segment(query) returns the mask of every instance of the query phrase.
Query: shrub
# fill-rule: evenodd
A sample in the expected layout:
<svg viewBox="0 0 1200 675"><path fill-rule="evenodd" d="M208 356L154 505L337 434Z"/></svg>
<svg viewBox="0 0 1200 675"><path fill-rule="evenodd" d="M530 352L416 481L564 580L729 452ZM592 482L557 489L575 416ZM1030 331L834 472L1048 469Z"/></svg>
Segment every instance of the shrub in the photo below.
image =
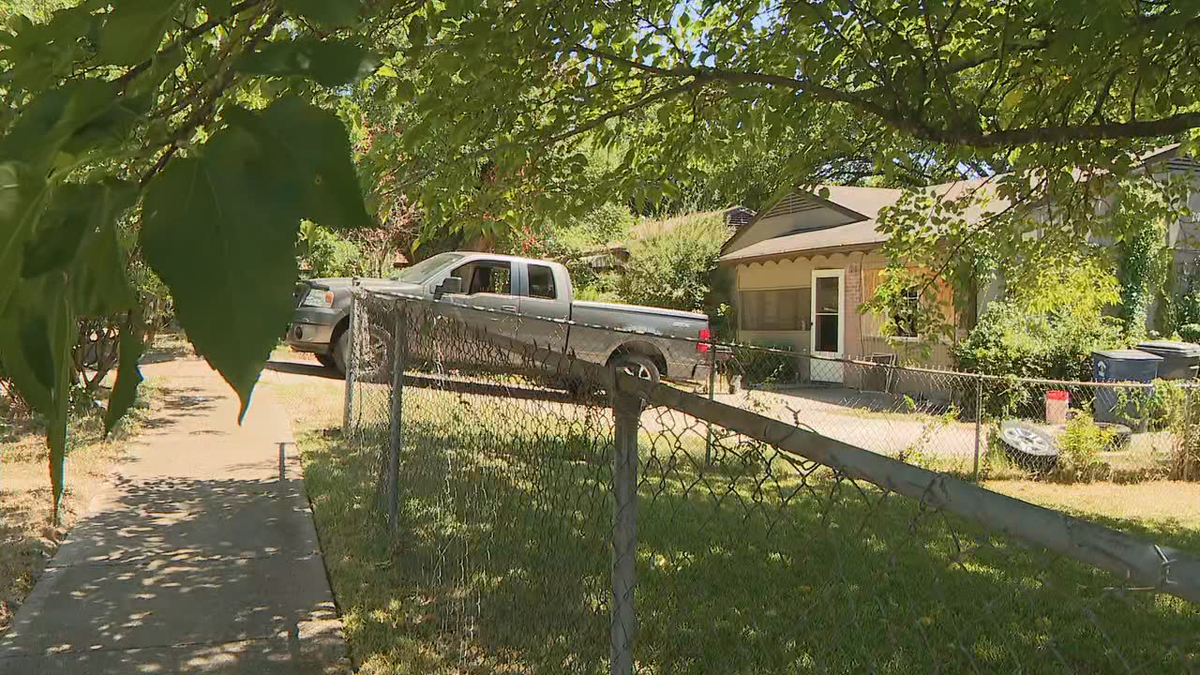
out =
<svg viewBox="0 0 1200 675"><path fill-rule="evenodd" d="M1122 343L1120 321L1109 317L1051 310L1041 313L1028 312L1024 305L1013 302L993 302L966 339L953 347L953 355L960 369L993 375L1075 380L1090 380L1092 371L1092 351L1116 347Z"/></svg>
<svg viewBox="0 0 1200 675"><path fill-rule="evenodd" d="M711 277L716 269L720 250L728 235L728 228L720 217L693 217L666 232L634 243L630 247L630 258L621 281L621 296L628 302L689 311L704 311L710 299Z"/></svg>
<svg viewBox="0 0 1200 675"><path fill-rule="evenodd" d="M736 362L729 364L735 375L741 375L743 384L747 386L762 384L782 384L795 383L800 380L799 358L804 358L794 353L792 345L763 345L764 349L738 349ZM780 351L767 351L772 349Z"/></svg>
<svg viewBox="0 0 1200 675"><path fill-rule="evenodd" d="M1094 480L1105 465L1100 459L1100 453L1111 447L1114 441L1115 432L1096 424L1090 415L1081 413L1068 422L1065 430L1058 440L1060 452L1053 477L1070 481L1077 480Z"/></svg>
<svg viewBox="0 0 1200 675"><path fill-rule="evenodd" d="M1178 330L1180 337L1184 340L1190 342L1200 342L1200 323L1188 323L1180 326Z"/></svg>
<svg viewBox="0 0 1200 675"><path fill-rule="evenodd" d="M361 251L357 245L334 232L313 223L306 222L302 225L299 245L302 267L310 278L351 276L360 272Z"/></svg>

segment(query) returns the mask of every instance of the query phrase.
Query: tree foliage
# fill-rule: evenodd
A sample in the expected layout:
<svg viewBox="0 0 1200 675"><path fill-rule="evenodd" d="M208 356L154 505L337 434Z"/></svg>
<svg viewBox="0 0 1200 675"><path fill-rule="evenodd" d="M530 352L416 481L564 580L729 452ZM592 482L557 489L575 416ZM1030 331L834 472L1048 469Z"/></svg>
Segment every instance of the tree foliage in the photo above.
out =
<svg viewBox="0 0 1200 675"><path fill-rule="evenodd" d="M12 0L0 4L7 25L0 39L0 347L14 385L49 418L54 494L61 495L70 339L77 317L97 312L129 317L138 310L114 224L122 217L138 219L144 257L171 289L183 328L245 401L286 315L300 219L333 229L364 225L398 227L379 216L402 204L423 209L421 241L496 241L609 201L634 203L642 213L677 208L700 181L719 176L736 186L739 158L765 157L780 186L823 179L918 186L954 175L1041 172L1047 190L1068 190L1062 167L1078 166L1120 177L1130 172L1130 152L1198 127L1198 6L1184 1L1118 3L855 0L777 4L757 0L666 2L337 0L87 0L42 3ZM118 373L118 391L137 379L131 335ZM1029 185L1010 180L999 196L1010 200L1027 195ZM360 179L366 177L375 215L363 209ZM357 145L363 171L356 176L350 160Z"/></svg>
<svg viewBox="0 0 1200 675"><path fill-rule="evenodd" d="M124 316L117 380L108 404L110 428L135 399L141 348L138 298L118 223L131 214L140 216L139 248L174 296L179 319L199 351L239 393L245 407L261 367L292 310L288 298L296 275L294 247L301 217L340 229L369 223L351 161L349 140L341 121L312 103L320 92L311 84L344 86L370 65L367 49L329 36L358 19L358 2L171 0L115 0L65 3L58 10L24 13L9 4L7 31L0 37L3 77L0 148L0 342L5 372L23 398L47 417L51 480L56 504L62 492L73 349L79 317Z"/></svg>

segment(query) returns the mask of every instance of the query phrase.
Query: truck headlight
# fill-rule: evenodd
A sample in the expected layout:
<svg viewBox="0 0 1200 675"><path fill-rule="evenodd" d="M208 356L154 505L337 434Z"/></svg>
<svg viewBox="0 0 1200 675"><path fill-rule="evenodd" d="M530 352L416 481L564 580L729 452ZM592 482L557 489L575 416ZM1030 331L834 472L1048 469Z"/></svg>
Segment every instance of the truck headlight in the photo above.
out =
<svg viewBox="0 0 1200 675"><path fill-rule="evenodd" d="M334 294L332 291L314 289L310 290L301 304L303 306L309 307L328 308L333 306Z"/></svg>

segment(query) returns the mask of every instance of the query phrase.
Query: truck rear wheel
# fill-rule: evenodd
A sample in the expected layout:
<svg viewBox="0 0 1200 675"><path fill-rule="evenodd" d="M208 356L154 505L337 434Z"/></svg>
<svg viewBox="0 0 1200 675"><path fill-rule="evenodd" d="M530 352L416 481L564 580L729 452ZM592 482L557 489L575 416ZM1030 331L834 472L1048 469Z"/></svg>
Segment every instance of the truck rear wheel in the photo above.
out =
<svg viewBox="0 0 1200 675"><path fill-rule="evenodd" d="M646 355L637 353L626 353L614 359L612 365L615 371L620 372L657 384L661 381L661 375L658 367L652 358Z"/></svg>
<svg viewBox="0 0 1200 675"><path fill-rule="evenodd" d="M367 383L386 383L390 381L391 371L391 357L390 336L384 329L372 328L367 331L367 343L365 347L360 346L359 357L366 362L358 364L356 372L356 381ZM348 330L342 332L334 343L332 354L333 366L343 377L346 375L350 344L350 334Z"/></svg>
<svg viewBox="0 0 1200 675"><path fill-rule="evenodd" d="M323 366L327 368L331 368L343 372L338 365L337 361L332 354L319 354L314 354L317 361Z"/></svg>

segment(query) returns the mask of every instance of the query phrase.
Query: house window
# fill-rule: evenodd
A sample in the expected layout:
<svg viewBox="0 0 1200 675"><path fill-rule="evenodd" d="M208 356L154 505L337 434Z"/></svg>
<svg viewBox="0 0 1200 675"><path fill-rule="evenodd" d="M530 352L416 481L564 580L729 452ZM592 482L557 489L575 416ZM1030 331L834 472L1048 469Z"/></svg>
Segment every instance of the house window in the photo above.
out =
<svg viewBox="0 0 1200 675"><path fill-rule="evenodd" d="M811 287L757 291L741 291L740 296L739 326L742 330L753 331L806 331L810 329L811 313Z"/></svg>
<svg viewBox="0 0 1200 675"><path fill-rule="evenodd" d="M892 337L906 339L918 339L917 319L920 308L920 290L914 286L903 291L900 300L891 317L891 321L894 329Z"/></svg>

